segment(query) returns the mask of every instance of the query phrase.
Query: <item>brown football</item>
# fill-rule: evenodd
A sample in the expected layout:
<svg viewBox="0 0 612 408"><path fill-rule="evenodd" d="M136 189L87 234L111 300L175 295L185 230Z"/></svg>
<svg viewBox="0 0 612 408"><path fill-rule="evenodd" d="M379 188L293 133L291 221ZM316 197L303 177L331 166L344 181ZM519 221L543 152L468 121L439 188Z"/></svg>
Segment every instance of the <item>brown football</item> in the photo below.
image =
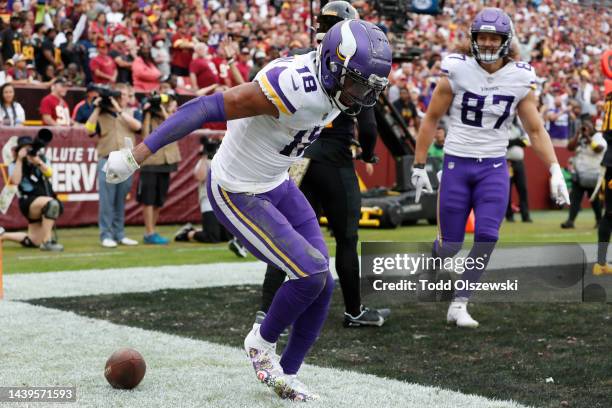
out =
<svg viewBox="0 0 612 408"><path fill-rule="evenodd" d="M133 389L139 384L145 375L146 365L142 355L136 350L128 348L123 348L114 352L109 358L106 363L104 373L105 377L111 386L118 389Z"/></svg>

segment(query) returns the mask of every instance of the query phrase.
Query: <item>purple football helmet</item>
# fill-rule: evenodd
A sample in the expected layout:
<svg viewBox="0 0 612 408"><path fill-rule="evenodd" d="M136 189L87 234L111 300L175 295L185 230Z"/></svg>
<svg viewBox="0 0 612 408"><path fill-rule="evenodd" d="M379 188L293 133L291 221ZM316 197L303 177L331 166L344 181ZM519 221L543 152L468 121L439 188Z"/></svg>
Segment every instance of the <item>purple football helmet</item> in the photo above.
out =
<svg viewBox="0 0 612 408"><path fill-rule="evenodd" d="M507 56L510 49L513 33L513 29L511 20L505 12L498 8L483 8L476 16L471 26L470 36L471 40L471 49L474 56L478 61L485 63L492 63L503 57ZM477 41L478 33L492 33L502 35L502 41L501 45L496 51L484 50L480 50Z"/></svg>
<svg viewBox="0 0 612 408"><path fill-rule="evenodd" d="M346 20L337 23L327 32L317 50L317 62L320 81L327 95L341 111L350 115L357 115L362 107L373 106L388 83L388 76L391 70L392 56L390 45L386 36L381 29L371 23L360 20Z"/></svg>

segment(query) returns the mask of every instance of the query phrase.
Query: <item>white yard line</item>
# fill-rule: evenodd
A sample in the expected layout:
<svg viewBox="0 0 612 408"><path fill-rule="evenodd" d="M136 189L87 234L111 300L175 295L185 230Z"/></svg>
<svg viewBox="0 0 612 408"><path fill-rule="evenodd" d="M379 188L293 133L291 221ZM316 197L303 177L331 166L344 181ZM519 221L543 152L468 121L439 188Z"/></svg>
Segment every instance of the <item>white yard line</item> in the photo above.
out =
<svg viewBox="0 0 612 408"><path fill-rule="evenodd" d="M48 297L64 297L86 295L138 292L147 292L161 289L180 288L192 288L246 284L262 284L265 272L265 265L261 262L249 262L245 263L225 263L190 265L128 268L116 269L96 269L76 271L18 274L9 274L4 277L4 287L6 299L19 300Z"/></svg>
<svg viewBox="0 0 612 408"><path fill-rule="evenodd" d="M261 284L265 273L265 266L262 262L234 262L208 264L110 269L94 269L75 271L17 274L4 275L5 298L15 300L21 300L37 298L137 292L147 292L161 289L210 287L247 284ZM572 261L577 249L575 245L569 245L570 251L564 254L558 247L539 246L518 248L496 248L488 268L489 272L500 268L563 264ZM593 262L596 257L596 245L581 245L588 262ZM330 258L330 267L335 278L335 258ZM459 255L466 256L468 251L464 250Z"/></svg>
<svg viewBox="0 0 612 408"><path fill-rule="evenodd" d="M119 269L93 269L74 271L16 274L4 275L4 286L5 298L11 300L22 300L49 297L65 297L87 295L139 292L147 292L162 289L197 288L249 284L262 284L266 267L264 263L258 261L254 262L202 264L192 265L125 268ZM334 257L330 261L332 273L337 280L337 276L334 266Z"/></svg>
<svg viewBox="0 0 612 408"><path fill-rule="evenodd" d="M77 404L56 404L57 407L218 407L267 407L296 406L281 401L256 380L254 374L242 352L238 349L152 331L117 325L105 321L82 317L75 314L18 302L2 301L0 305L0 325L2 332L2 346L0 350L0 386L75 386L77 390ZM512 402L499 402L476 396L340 370L306 366L301 371L302 380L321 395L321 402L309 403L307 407L336 407L365 408L380 407L495 408L517 408L522 406ZM124 346L133 347L141 352L147 362L147 373L142 383L133 391L120 391L112 389L103 378L103 368L107 357L116 349ZM124 281L132 280L130 272L124 276ZM70 280L63 284L70 287Z"/></svg>

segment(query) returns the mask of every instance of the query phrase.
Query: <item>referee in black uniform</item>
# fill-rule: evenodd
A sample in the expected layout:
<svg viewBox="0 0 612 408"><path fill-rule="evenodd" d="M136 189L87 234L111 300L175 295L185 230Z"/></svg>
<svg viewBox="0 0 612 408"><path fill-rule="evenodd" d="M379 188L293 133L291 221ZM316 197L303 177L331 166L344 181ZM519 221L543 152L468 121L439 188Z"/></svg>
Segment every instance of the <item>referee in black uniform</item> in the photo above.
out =
<svg viewBox="0 0 612 408"><path fill-rule="evenodd" d="M605 167L605 177L602 182L604 190L604 197L605 212L598 229L598 258L593 267L593 275L597 276L609 274L612 275L612 266L607 264L607 249L609 244L612 227L612 88L608 83L612 82L612 78L605 80L608 84L606 88L608 91L606 97L604 108L604 116L601 129L604 138L607 143L607 149L601 164Z"/></svg>
<svg viewBox="0 0 612 408"><path fill-rule="evenodd" d="M305 157L310 159L310 164L299 186L319 217L322 210L326 216L336 241L336 268L345 303L344 326L349 327L372 326L382 326L390 313L389 309L370 309L361 305L359 263L357 251L358 232L361 204L361 196L353 161L351 146L353 144L356 118L361 152L357 157L367 163L376 163L378 159L373 152L376 142L376 122L373 108L365 108L355 117L342 113L322 131L320 137L305 151ZM343 20L358 18L356 10L346 1L333 1L323 7L318 18L317 40L321 41L325 33L336 23ZM263 286L261 310L257 312L256 323L262 322L268 310L275 293L285 280L285 272L272 266L268 266Z"/></svg>

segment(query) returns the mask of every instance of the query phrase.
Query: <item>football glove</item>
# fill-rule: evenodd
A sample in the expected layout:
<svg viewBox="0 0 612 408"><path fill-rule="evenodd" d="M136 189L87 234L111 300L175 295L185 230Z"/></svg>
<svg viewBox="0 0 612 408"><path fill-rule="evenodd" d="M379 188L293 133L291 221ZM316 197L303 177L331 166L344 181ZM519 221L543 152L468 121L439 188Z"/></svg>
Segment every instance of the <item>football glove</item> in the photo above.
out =
<svg viewBox="0 0 612 408"><path fill-rule="evenodd" d="M128 179L136 170L140 168L133 155L130 149L125 148L118 151L111 152L103 169L106 174L106 182L112 184L118 184Z"/></svg>
<svg viewBox="0 0 612 408"><path fill-rule="evenodd" d="M412 170L411 181L416 190L415 203L419 203L421 195L423 190L428 193L433 193L433 189L430 182L427 172L424 168L417 168L413 167Z"/></svg>
<svg viewBox="0 0 612 408"><path fill-rule="evenodd" d="M563 174L560 167L558 163L555 163L550 166L550 174L551 172L550 182L551 198L555 201L557 205L562 206L566 204L570 204L569 194L567 188Z"/></svg>

